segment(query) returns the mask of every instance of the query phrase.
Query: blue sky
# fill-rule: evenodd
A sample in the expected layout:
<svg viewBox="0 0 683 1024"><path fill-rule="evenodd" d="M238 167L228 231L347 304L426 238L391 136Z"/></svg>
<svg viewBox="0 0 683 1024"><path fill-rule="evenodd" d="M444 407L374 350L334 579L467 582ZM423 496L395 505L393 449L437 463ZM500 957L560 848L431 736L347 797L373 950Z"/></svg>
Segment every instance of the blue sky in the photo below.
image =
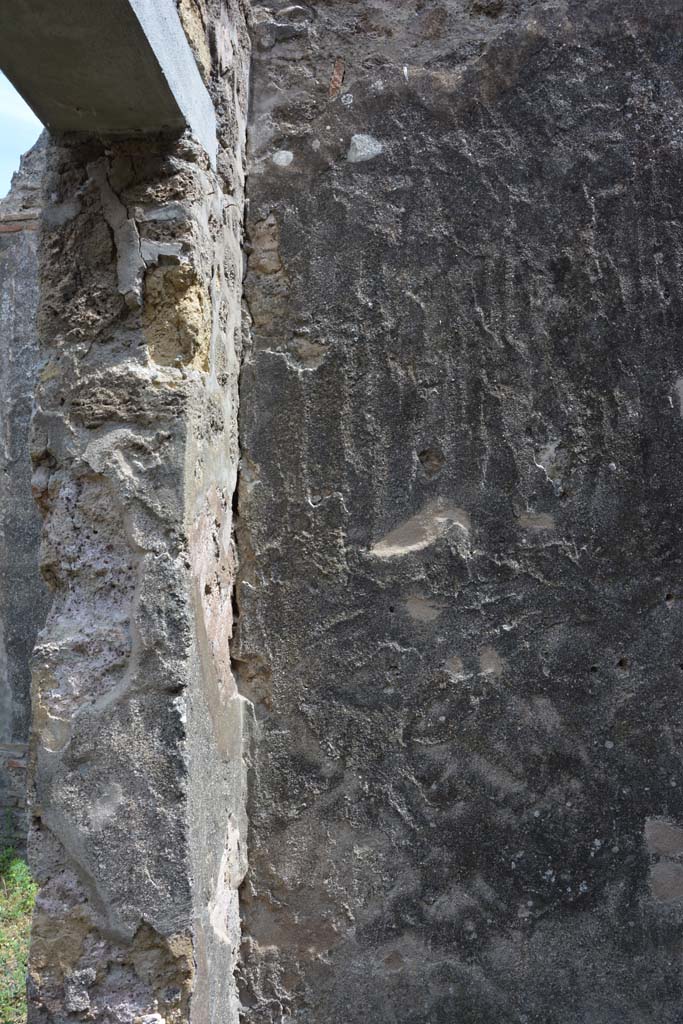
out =
<svg viewBox="0 0 683 1024"><path fill-rule="evenodd" d="M5 77L0 72L0 197L4 197L9 190L12 173L18 168L20 156L30 148L37 139L42 129L42 125Z"/></svg>

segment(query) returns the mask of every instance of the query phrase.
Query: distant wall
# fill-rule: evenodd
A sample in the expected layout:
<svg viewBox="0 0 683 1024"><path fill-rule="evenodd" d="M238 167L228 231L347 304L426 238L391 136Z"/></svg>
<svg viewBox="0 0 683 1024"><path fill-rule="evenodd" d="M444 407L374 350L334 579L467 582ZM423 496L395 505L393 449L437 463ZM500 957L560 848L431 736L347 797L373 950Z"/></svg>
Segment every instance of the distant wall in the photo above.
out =
<svg viewBox="0 0 683 1024"><path fill-rule="evenodd" d="M31 495L28 437L38 355L36 324L37 297L37 233L44 152L42 139L23 159L8 196L0 202L0 722L0 835L4 841L9 836L20 848L25 843L25 781L26 753L30 716L30 658L35 639L46 613L46 592L38 571L40 518Z"/></svg>

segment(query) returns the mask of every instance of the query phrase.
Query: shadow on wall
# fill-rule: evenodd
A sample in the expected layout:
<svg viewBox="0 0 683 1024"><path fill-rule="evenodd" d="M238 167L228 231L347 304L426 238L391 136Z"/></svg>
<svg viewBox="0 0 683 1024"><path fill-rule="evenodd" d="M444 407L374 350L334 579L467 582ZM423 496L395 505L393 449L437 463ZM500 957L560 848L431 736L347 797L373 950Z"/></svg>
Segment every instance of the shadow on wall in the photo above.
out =
<svg viewBox="0 0 683 1024"><path fill-rule="evenodd" d="M26 833L26 756L30 716L30 659L35 639L47 613L47 593L39 573L40 518L31 493L31 471L28 442L38 350L36 319L38 292L37 240L45 149L46 133L24 157L12 180L11 192L0 202L0 576L3 585L0 589L0 842L23 850Z"/></svg>

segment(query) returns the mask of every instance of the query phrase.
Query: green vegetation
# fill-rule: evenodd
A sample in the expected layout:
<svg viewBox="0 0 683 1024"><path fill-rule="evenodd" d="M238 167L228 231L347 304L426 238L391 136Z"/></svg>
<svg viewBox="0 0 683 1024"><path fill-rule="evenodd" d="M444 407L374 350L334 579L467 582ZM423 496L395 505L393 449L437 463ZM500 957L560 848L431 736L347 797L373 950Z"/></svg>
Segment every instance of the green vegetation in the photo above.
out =
<svg viewBox="0 0 683 1024"><path fill-rule="evenodd" d="M9 848L0 852L0 1024L23 1024L26 1019L25 983L31 915L37 888L31 877L26 863Z"/></svg>

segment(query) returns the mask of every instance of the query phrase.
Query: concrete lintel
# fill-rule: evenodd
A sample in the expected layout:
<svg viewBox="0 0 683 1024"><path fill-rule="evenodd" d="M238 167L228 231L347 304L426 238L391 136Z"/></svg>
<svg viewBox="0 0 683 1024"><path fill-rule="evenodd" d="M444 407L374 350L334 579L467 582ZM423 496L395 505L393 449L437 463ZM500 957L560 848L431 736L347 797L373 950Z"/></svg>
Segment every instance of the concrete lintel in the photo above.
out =
<svg viewBox="0 0 683 1024"><path fill-rule="evenodd" d="M118 136L189 127L215 164L217 145L215 111L181 24L174 0L61 0L58 4L51 0L0 0L0 66L47 128L54 133L79 131Z"/></svg>

